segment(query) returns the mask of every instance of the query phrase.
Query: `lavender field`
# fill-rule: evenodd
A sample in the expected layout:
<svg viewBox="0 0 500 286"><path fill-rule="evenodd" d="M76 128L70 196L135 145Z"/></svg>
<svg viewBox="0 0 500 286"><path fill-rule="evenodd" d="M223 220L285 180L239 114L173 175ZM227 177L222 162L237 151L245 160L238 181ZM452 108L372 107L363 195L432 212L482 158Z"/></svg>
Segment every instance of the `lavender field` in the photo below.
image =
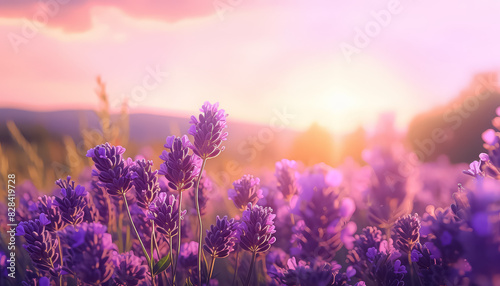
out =
<svg viewBox="0 0 500 286"><path fill-rule="evenodd" d="M372 1L310 0L143 0L0 0L0 286L267 286L500 286L500 43L498 19L500 0L455 1L376 0Z"/></svg>
<svg viewBox="0 0 500 286"><path fill-rule="evenodd" d="M299 161L283 159L275 163L275 170L259 170L234 181L231 189L221 189L207 173L231 139L225 112L219 105L207 102L189 119L190 127L182 137L167 136L159 167L139 154L135 159L127 157L126 147L104 143L88 149L86 156L92 160L92 168L56 181L53 194L44 195L27 180L14 189L19 199L15 214L15 245L24 247L15 253L16 279L9 279L9 236L3 240L0 260L3 285L175 285L500 285L500 200L499 117L492 119L492 128L483 132L484 150L471 165L452 165L446 159L421 164L416 155L390 136L373 134L373 144L362 152L363 166L350 159L335 168L322 163L307 167ZM3 213L7 213L10 200L0 205ZM16 179L13 175L8 179L13 193ZM220 201L232 201L228 209ZM2 228L7 225L6 217L2 216Z"/></svg>

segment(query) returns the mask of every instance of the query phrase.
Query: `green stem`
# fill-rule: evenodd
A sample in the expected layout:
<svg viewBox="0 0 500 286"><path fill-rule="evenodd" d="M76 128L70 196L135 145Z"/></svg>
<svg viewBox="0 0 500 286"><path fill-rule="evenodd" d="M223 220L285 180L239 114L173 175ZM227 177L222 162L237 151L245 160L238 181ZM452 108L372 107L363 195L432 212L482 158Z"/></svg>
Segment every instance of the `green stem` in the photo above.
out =
<svg viewBox="0 0 500 286"><path fill-rule="evenodd" d="M172 236L169 236L169 254L171 258L171 267L172 279L174 279L174 275L173 258L173 250L172 252L173 245L173 241ZM167 276L167 280L168 282L168 278ZM173 283L172 281L172 285L174 285Z"/></svg>
<svg viewBox="0 0 500 286"><path fill-rule="evenodd" d="M158 259L161 259L161 256L158 245L158 241L156 237L155 231L153 231L152 234L152 238L154 241L154 246L156 250ZM160 273L159 276L159 283L162 284L162 273ZM154 222L152 220L153 224L154 226ZM152 256L153 258L153 253ZM168 283L168 278L167 281Z"/></svg>
<svg viewBox="0 0 500 286"><path fill-rule="evenodd" d="M247 286L249 285L251 278L253 270L256 254L255 250L252 254L252 257L249 270L246 281L244 285Z"/></svg>
<svg viewBox="0 0 500 286"><path fill-rule="evenodd" d="M56 233L57 240L58 242L60 257L60 264L61 262L60 266L62 270L63 264L63 254L62 249L61 242L60 238L59 233ZM59 281L60 285L64 285L62 283L62 275L59 274Z"/></svg>
<svg viewBox="0 0 500 286"><path fill-rule="evenodd" d="M236 263L234 272L233 276L233 280L231 284L231 285L235 285L234 284L236 280L238 270L239 254L239 248L237 248L236 251Z"/></svg>
<svg viewBox="0 0 500 286"><path fill-rule="evenodd" d="M207 281L207 285L211 284L210 283L211 276L212 276L215 263L215 257L212 257L212 261L211 261L209 273Z"/></svg>
<svg viewBox="0 0 500 286"><path fill-rule="evenodd" d="M123 217L122 212L123 208L123 204L120 200L119 205L119 214L117 224L118 222L118 227L117 231L118 237L118 245L119 251L123 252L124 248L123 235L122 233L123 229Z"/></svg>
<svg viewBox="0 0 500 286"><path fill-rule="evenodd" d="M147 260L149 267L151 264L151 260L147 252L141 239L133 221L131 215L128 204L127 199L125 193L123 193L123 196L126 208L129 218L129 219L137 237L140 243L144 254ZM152 276L153 269L151 267L150 271Z"/></svg>
<svg viewBox="0 0 500 286"><path fill-rule="evenodd" d="M202 271L201 270L201 266L202 246L203 230L202 219L199 204L199 186L201 179L202 175L206 162L207 159L203 159L198 178L196 182L195 191L195 199L196 207L199 223L199 235L198 244L199 242L198 249L198 281L202 282L201 275Z"/></svg>
<svg viewBox="0 0 500 286"><path fill-rule="evenodd" d="M182 189L179 193L178 215L178 240L177 253L175 261L174 270L174 275L172 279L172 282L174 286L175 284L175 279L177 272L176 273L177 269L178 259L180 255L181 239L181 228L182 224L181 219L181 215L182 209L181 211L182 203Z"/></svg>
<svg viewBox="0 0 500 286"><path fill-rule="evenodd" d="M155 260L154 257L154 239L155 225L153 219L152 222L152 232L150 238L150 249L151 253L150 268L153 269L154 269ZM155 280L154 279L153 274L151 273L152 280ZM153 284L155 284L154 281L153 282ZM160 259L159 255L158 258Z"/></svg>
<svg viewBox="0 0 500 286"><path fill-rule="evenodd" d="M104 192L104 195L107 203L108 211L108 232L110 232L111 233L113 228L112 225L112 221L111 217L112 215L111 200L107 194L107 192Z"/></svg>

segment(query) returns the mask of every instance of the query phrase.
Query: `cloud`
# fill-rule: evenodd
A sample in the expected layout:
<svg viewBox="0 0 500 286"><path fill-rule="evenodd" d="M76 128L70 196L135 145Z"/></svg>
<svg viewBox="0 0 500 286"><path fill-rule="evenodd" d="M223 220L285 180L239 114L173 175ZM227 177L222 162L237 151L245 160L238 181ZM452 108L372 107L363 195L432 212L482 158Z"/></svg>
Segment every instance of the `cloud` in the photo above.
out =
<svg viewBox="0 0 500 286"><path fill-rule="evenodd" d="M208 16L216 12L211 1L187 0L146 0L142 1L126 0L28 0L24 1L12 0L4 0L0 2L0 18L26 18L31 21L39 13L45 13L50 15L51 19L47 23L49 27L59 28L67 32L83 32L92 28L92 11L94 7L106 7L115 8L134 18L138 18L155 19L167 22L176 22L187 19Z"/></svg>

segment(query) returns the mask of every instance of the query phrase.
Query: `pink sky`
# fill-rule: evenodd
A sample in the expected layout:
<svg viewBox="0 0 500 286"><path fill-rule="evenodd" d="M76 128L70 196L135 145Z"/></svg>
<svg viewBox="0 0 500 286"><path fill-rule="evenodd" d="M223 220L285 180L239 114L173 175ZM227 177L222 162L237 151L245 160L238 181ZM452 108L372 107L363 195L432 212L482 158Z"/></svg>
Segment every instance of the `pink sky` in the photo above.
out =
<svg viewBox="0 0 500 286"><path fill-rule="evenodd" d="M407 0L397 1L350 1L241 0L175 1L62 0L0 1L0 64L0 106L42 110L95 107L98 101L93 92L97 74L107 83L113 105L117 106L125 96L129 98L131 112L156 111L174 111L187 114L196 113L204 101L218 102L235 119L268 123L277 110L286 109L295 116L290 124L290 128L303 129L315 121L333 131L345 132L360 124L371 126L380 112L395 110L399 127L405 126L414 114L448 101L466 86L476 72L500 70L500 38L498 34L500 1L459 2L450 0L434 1ZM348 61L340 48L343 43L353 45L357 28L364 30L374 19L373 13L389 7L398 7L379 32L372 30L371 42ZM27 25L36 25L36 32L25 30ZM33 22L34 18L46 20L46 24ZM219 13L214 6L228 9ZM156 68L157 80L150 76ZM53 12L47 11L48 7L57 7ZM56 4L43 6L40 2Z"/></svg>

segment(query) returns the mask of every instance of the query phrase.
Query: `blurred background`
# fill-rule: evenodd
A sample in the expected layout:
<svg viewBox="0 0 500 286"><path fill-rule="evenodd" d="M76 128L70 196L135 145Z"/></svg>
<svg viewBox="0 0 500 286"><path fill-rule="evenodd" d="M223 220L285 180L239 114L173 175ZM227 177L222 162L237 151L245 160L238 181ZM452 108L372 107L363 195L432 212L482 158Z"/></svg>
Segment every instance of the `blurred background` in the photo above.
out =
<svg viewBox="0 0 500 286"><path fill-rule="evenodd" d="M375 133L385 140L399 140L422 161L431 162L446 155L451 163L472 162L482 150L481 133L490 127L500 100L498 82L500 41L496 21L500 7L499 1L478 1L463 3L449 0L439 1L306 1L216 0L212 1L24 0L5 0L0 2L0 64L0 164L1 180L5 180L7 173L15 173L19 179L30 179L38 189L52 189L56 179L71 174L79 174L91 165L85 153L90 148L106 141L126 147L126 156L154 159L158 168L166 136L187 134L190 115L196 115L204 101L219 102L228 114L228 139L225 152L210 164L208 172L222 188L245 174L261 168L273 169L275 162L283 158L300 160L307 166L322 162L336 167L349 157L363 166L362 151L376 139Z"/></svg>

